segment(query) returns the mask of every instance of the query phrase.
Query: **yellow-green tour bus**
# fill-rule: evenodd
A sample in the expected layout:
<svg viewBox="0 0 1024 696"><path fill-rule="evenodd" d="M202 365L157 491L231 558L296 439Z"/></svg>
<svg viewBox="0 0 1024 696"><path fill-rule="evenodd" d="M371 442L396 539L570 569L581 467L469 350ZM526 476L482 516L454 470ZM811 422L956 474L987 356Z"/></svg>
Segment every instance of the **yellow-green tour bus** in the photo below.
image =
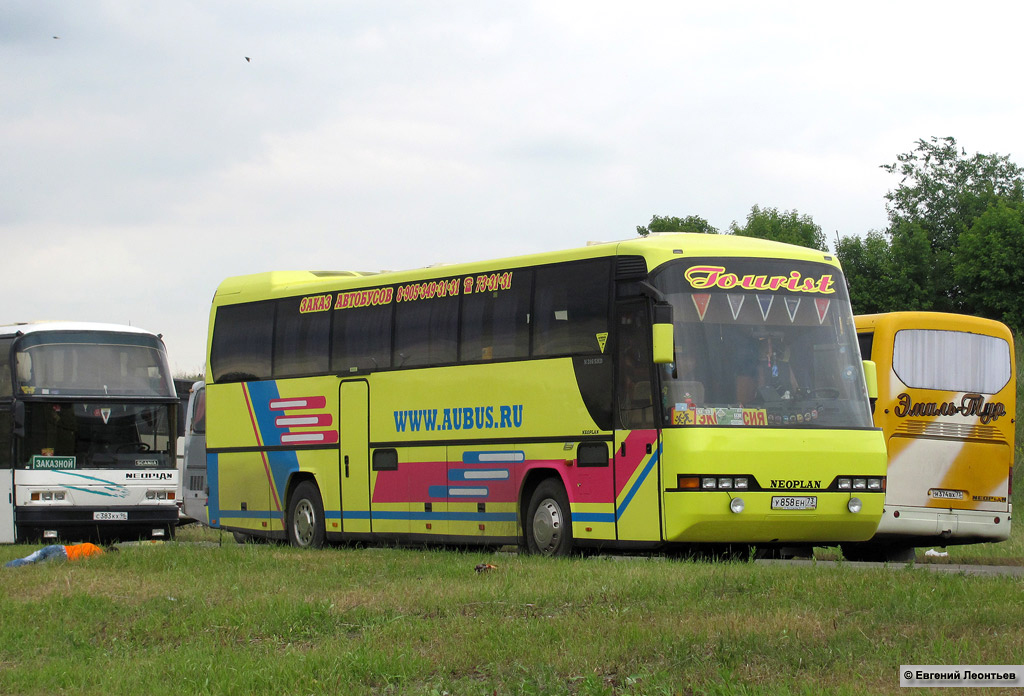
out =
<svg viewBox="0 0 1024 696"><path fill-rule="evenodd" d="M885 511L874 539L870 543L844 545L844 553L854 560L913 560L915 547L999 541L1009 538L1012 507L1010 502L1014 454L1016 381L1012 332L1000 322L966 315L929 312L896 312L855 317L862 355L876 363L879 399L874 406L874 422L883 430L889 453L888 483Z"/></svg>
<svg viewBox="0 0 1024 696"><path fill-rule="evenodd" d="M882 514L886 464L884 441L871 420L868 379L861 362L845 281L835 258L819 251L736 236L669 234L515 258L376 274L349 272L273 272L226 279L216 292L210 317L207 380L207 456L209 524L243 536L282 539L303 547L344 540L521 545L532 553L562 555L577 547L640 549L676 545L811 545L870 539Z"/></svg>

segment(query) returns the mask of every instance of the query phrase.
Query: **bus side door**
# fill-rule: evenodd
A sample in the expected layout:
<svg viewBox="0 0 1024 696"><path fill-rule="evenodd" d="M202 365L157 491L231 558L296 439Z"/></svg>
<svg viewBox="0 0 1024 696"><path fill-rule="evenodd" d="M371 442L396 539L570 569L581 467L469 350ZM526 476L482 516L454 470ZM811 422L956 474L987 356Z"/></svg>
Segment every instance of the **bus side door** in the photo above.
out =
<svg viewBox="0 0 1024 696"><path fill-rule="evenodd" d="M655 396L657 387L652 363L651 326L646 302L633 300L619 302L616 314L616 349L615 480L617 534L620 541L657 541L661 539L660 438L656 420Z"/></svg>
<svg viewBox="0 0 1024 696"><path fill-rule="evenodd" d="M14 543L15 539L14 512L14 477L12 443L11 435L13 431L13 404L8 401L0 404L0 543Z"/></svg>
<svg viewBox="0 0 1024 696"><path fill-rule="evenodd" d="M340 393L340 478L342 531L348 533L366 533L371 532L370 499L369 440L369 389L366 380L341 382Z"/></svg>

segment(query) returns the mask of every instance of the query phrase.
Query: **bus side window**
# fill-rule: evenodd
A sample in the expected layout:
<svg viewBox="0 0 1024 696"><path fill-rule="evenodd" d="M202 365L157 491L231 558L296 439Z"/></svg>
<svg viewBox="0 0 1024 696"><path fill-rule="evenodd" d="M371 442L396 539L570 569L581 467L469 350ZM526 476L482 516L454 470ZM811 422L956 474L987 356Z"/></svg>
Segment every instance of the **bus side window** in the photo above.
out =
<svg viewBox="0 0 1024 696"><path fill-rule="evenodd" d="M211 345L210 358L213 381L220 382L245 381L268 378L272 375L271 362L275 306L273 302L257 302L259 303L221 306L217 310Z"/></svg>
<svg viewBox="0 0 1024 696"><path fill-rule="evenodd" d="M323 373L327 371L329 363L331 312L316 312L304 313L300 312L300 298L294 297L278 301L274 335L273 374L275 378Z"/></svg>
<svg viewBox="0 0 1024 696"><path fill-rule="evenodd" d="M344 374L388 368L391 364L392 326L393 304L344 308L334 312L331 366L332 371L338 374Z"/></svg>
<svg viewBox="0 0 1024 696"><path fill-rule="evenodd" d="M465 362L486 361L529 356L530 302L533 271L520 269L509 272L512 282L511 288L464 295L462 310L462 333L460 343L460 361Z"/></svg>
<svg viewBox="0 0 1024 696"><path fill-rule="evenodd" d="M579 263L559 264L538 268L536 274L536 291L534 297L534 312L536 323L533 333L533 355L538 357L603 352L598 336L607 334L609 327L610 260L598 259Z"/></svg>
<svg viewBox="0 0 1024 696"><path fill-rule="evenodd" d="M863 332L857 334L857 335L861 356L863 360L871 360L873 344L873 332Z"/></svg>
<svg viewBox="0 0 1024 696"><path fill-rule="evenodd" d="M444 297L435 297L429 300L399 303L395 310L394 349L393 363L395 367L414 367L456 363L458 343L459 296Z"/></svg>

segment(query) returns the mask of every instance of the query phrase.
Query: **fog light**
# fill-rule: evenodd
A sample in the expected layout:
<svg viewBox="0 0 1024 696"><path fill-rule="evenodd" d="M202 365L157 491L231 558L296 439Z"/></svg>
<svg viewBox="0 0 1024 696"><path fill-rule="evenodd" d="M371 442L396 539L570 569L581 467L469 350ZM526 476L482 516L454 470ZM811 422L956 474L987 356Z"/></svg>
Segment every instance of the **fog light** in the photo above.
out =
<svg viewBox="0 0 1024 696"><path fill-rule="evenodd" d="M862 501L856 497L852 497L848 502L848 508L851 513L859 513L862 509Z"/></svg>
<svg viewBox="0 0 1024 696"><path fill-rule="evenodd" d="M58 535L56 530L45 530L43 533L43 538L50 539L57 539Z"/></svg>
<svg viewBox="0 0 1024 696"><path fill-rule="evenodd" d="M743 512L745 505L743 499L738 497L731 499L730 504L730 510L734 513L739 513Z"/></svg>

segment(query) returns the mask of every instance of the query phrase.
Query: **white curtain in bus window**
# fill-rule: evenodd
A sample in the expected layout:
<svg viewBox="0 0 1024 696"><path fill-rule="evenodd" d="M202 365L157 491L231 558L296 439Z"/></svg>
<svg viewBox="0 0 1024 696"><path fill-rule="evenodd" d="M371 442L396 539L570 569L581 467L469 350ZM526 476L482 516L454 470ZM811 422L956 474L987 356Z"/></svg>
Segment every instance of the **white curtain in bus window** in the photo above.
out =
<svg viewBox="0 0 1024 696"><path fill-rule="evenodd" d="M897 331L894 342L893 369L902 382L911 388L930 389L959 392L996 393L1009 382L1011 368L1009 344L1004 340L996 337L951 331L913 329Z"/></svg>

